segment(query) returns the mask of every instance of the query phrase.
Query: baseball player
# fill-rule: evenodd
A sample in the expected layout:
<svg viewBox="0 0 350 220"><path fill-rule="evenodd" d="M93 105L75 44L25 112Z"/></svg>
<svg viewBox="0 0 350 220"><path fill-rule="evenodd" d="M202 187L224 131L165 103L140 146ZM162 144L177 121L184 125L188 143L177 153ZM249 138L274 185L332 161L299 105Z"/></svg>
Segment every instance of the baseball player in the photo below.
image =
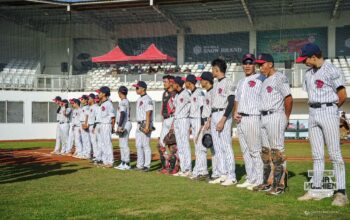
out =
<svg viewBox="0 0 350 220"><path fill-rule="evenodd" d="M336 188L332 205L337 206L344 206L350 203L346 195L345 172L345 167L340 148L339 117L338 110L345 102L347 95L341 71L331 63L324 60L320 48L315 44L310 43L304 46L301 51L301 55L295 62L302 62L311 68L306 73L303 88L307 91L309 100L309 137L314 163L313 165L314 175L312 179L312 183L315 188L321 188L325 163L324 158L324 146L326 143L330 159L332 162L336 180ZM318 200L322 198L316 196L309 192L297 200Z"/></svg>
<svg viewBox="0 0 350 220"><path fill-rule="evenodd" d="M76 150L73 156L73 157L78 158L82 158L83 156L83 149L81 139L81 123L80 119L82 112L80 106L81 103L80 103L79 99L74 99L72 100L73 104L73 107L74 109L72 113L72 123L73 139Z"/></svg>
<svg viewBox="0 0 350 220"><path fill-rule="evenodd" d="M214 80L213 76L211 72L203 72L201 75L200 79L201 87L206 90L204 101L201 124L203 131L210 131L211 111L212 106L213 86ZM211 180L216 179L220 177L219 173L218 172L218 167L217 158L214 150L212 146L211 150L212 168ZM200 139L196 141L201 141Z"/></svg>
<svg viewBox="0 0 350 220"><path fill-rule="evenodd" d="M204 180L208 178L207 161L207 148L204 147L201 140L198 140L199 135L200 136L202 116L204 97L204 93L201 89L196 87L197 80L201 78L195 78L195 75L190 74L185 78L182 79L185 80L185 86L187 90L191 92L190 99L190 111L189 116L190 126L192 131L192 135L195 146L195 157L196 155L195 165L193 169L192 175L189 179L198 180Z"/></svg>
<svg viewBox="0 0 350 220"><path fill-rule="evenodd" d="M130 120L130 109L129 100L127 99L128 89L124 86L120 86L118 90L118 94L121 101L120 102L118 107L117 118L117 124L118 124L116 133L119 135L119 143L121 154L121 163L118 167L114 167L117 169L122 170L130 170L130 157L129 140L129 136L132 126Z"/></svg>
<svg viewBox="0 0 350 220"><path fill-rule="evenodd" d="M70 108L71 110L70 119L69 132L67 142L66 154L69 156L73 156L72 151L74 138L73 125L72 121L74 108L73 105L74 105L74 101L73 100L75 99L70 99L69 101L71 108Z"/></svg>
<svg viewBox="0 0 350 220"><path fill-rule="evenodd" d="M238 83L236 91L234 114L234 119L237 124L237 131L240 145L244 160L247 177L244 183L236 185L241 188L246 188L252 191L254 187L263 183L263 163L260 155L261 149L260 113L259 109L260 103L260 92L262 83L261 79L265 79L264 76L255 72L255 58L253 54L247 54L243 56L242 63L243 70L245 74L245 78L241 79Z"/></svg>
<svg viewBox="0 0 350 220"><path fill-rule="evenodd" d="M174 101L176 94L176 92L173 87L174 80L174 76L167 75L163 77L164 92L162 98L162 102L161 113L163 117L162 129L160 135L158 146L158 148L160 155L161 163L162 167L160 172L166 174L170 171L168 166L171 164L176 164L177 155L177 149L173 149L168 154L164 141L165 137L173 126L174 120L174 114L175 110ZM174 160L176 161L169 161Z"/></svg>
<svg viewBox="0 0 350 220"><path fill-rule="evenodd" d="M91 161L96 161L97 149L98 148L97 143L97 133L95 128L96 116L97 113L99 108L98 104L96 102L96 95L92 93L88 96L89 111L88 112L88 128L90 141L93 153L93 160Z"/></svg>
<svg viewBox="0 0 350 220"><path fill-rule="evenodd" d="M57 122L56 131L56 141L54 150L50 153L53 154L59 154L60 152L61 138L60 129L60 125L59 123L61 118L62 112L61 105L60 107L61 100L62 100L60 96L56 96L52 101L57 104L58 108L56 112L56 118Z"/></svg>
<svg viewBox="0 0 350 220"><path fill-rule="evenodd" d="M150 171L151 159L152 155L150 145L150 139L153 126L152 121L152 113L154 110L153 100L150 97L146 92L147 88L147 83L140 81L132 86L136 88L136 93L141 96L137 99L136 108L136 118L138 126L136 130L136 135L137 161L136 170L140 170L146 172Z"/></svg>
<svg viewBox="0 0 350 220"><path fill-rule="evenodd" d="M235 88L232 81L225 77L227 66L225 60L217 59L212 62L212 71L213 75L218 81L214 83L212 102L211 130L214 146L215 153L217 154L218 170L220 177L209 181L210 184L220 184L224 186L229 186L237 183L235 171L235 161L232 146L232 142L231 138L232 134L232 113L234 102Z"/></svg>
<svg viewBox="0 0 350 220"><path fill-rule="evenodd" d="M68 101L67 99L63 99L61 103L62 113L59 124L60 124L60 131L62 146L61 153L62 155L66 155L69 154L70 151L68 151L68 140L70 125L70 120L71 110L68 105Z"/></svg>
<svg viewBox="0 0 350 220"><path fill-rule="evenodd" d="M189 140L189 131L190 123L188 118L190 113L191 102L190 91L183 89L184 82L181 77L175 77L173 87L174 85L174 89L177 93L175 97L174 103L175 107L174 120L174 126L176 141L178 149L178 153L180 162L180 171L173 176L190 177L192 168L191 159L192 161L191 154L191 150Z"/></svg>
<svg viewBox="0 0 350 220"><path fill-rule="evenodd" d="M100 102L100 109L97 113L96 118L96 127L98 134L97 138L98 142L98 151L102 151L97 153L101 155L97 157L98 160L102 160L101 166L105 168L112 168L113 166L114 160L112 140L112 133L114 133L115 118L115 114L114 109L112 103L109 99L110 95L110 87L104 86L95 92L99 93L98 94Z"/></svg>
<svg viewBox="0 0 350 220"><path fill-rule="evenodd" d="M260 71L266 78L262 84L260 92L260 102L261 122L261 135L267 137L268 143L269 146L262 146L263 174L263 183L252 188L258 191L267 191L267 194L272 195L277 195L283 193L285 190L287 177L284 141L284 132L287 127L292 108L293 101L288 80L286 76L282 73L277 71L274 67L274 58L269 54L263 54L265 53L259 55L255 61L260 67ZM273 180L268 180L271 175Z"/></svg>
<svg viewBox="0 0 350 220"><path fill-rule="evenodd" d="M80 115L81 129L81 133L83 149L83 155L81 159L90 159L91 157L91 144L89 134L89 126L88 119L90 110L89 108L88 101L89 97L87 95L83 95L80 99L82 105L81 110L82 110L82 114Z"/></svg>

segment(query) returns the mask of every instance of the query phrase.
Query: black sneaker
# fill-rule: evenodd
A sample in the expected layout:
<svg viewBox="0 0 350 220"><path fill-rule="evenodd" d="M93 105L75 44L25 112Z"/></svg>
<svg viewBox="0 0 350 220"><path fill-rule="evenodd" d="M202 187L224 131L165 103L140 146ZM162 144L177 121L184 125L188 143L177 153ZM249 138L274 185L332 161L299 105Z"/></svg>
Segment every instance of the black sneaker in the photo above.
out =
<svg viewBox="0 0 350 220"><path fill-rule="evenodd" d="M143 167L141 171L145 172L149 172L150 170L151 169L147 167Z"/></svg>
<svg viewBox="0 0 350 220"><path fill-rule="evenodd" d="M132 170L137 171L142 171L144 169L142 168L135 167L133 168L132 169Z"/></svg>

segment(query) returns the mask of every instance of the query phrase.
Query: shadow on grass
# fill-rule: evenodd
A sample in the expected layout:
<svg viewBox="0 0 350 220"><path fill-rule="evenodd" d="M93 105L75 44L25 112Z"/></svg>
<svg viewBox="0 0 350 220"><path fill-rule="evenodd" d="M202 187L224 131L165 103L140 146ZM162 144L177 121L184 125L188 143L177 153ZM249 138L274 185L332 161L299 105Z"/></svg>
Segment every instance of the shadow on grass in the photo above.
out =
<svg viewBox="0 0 350 220"><path fill-rule="evenodd" d="M14 158L12 157L8 158L1 154L0 161L1 162L0 169L0 184L20 182L33 180L47 177L51 176L71 174L83 169L91 169L88 167L82 168L78 168L77 169L78 165L59 162L48 162L44 159L39 157L27 156L20 157ZM4 161L12 160L12 163L4 163Z"/></svg>

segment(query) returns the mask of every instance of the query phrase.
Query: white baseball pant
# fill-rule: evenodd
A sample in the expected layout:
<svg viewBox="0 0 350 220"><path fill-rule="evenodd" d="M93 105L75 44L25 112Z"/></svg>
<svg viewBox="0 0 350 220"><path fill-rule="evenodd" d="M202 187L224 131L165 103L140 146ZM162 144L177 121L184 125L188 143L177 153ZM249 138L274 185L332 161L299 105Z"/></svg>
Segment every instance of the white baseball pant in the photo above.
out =
<svg viewBox="0 0 350 220"><path fill-rule="evenodd" d="M69 123L63 123L61 124L60 125L60 136L62 137L60 137L62 145L61 152L62 153L67 153L68 145L68 144L69 129L70 129Z"/></svg>
<svg viewBox="0 0 350 220"><path fill-rule="evenodd" d="M101 158L104 165L113 165L114 161L113 149L112 142L112 125L108 123L109 124L105 124L101 123L100 125L99 123L99 132L98 141L99 147L101 151Z"/></svg>
<svg viewBox="0 0 350 220"><path fill-rule="evenodd" d="M180 168L182 172L192 171L192 165L191 150L189 140L189 129L190 125L189 120L188 118L181 118L179 119L175 119L174 124L175 135L177 144L178 152L180 163Z"/></svg>
<svg viewBox="0 0 350 220"><path fill-rule="evenodd" d="M98 145L97 142L97 132L95 127L94 129L94 125L89 125L89 135L92 148L93 157L96 158Z"/></svg>
<svg viewBox="0 0 350 220"><path fill-rule="evenodd" d="M193 175L195 176L202 175L206 175L208 174L207 163L207 150L202 144L201 136L197 139L197 135L201 135L199 134L201 127L201 118L190 118L190 125L192 129L192 133L193 141L195 145L195 154L196 158L195 161L195 165L193 169ZM197 140L197 142L196 143L196 138Z"/></svg>
<svg viewBox="0 0 350 220"><path fill-rule="evenodd" d="M140 125L138 125L136 131L135 138L136 136L137 159L137 163L136 167L141 169L144 167L150 168L151 164L151 157L152 155L150 145L150 140L151 134L149 134L147 135L140 131L139 128Z"/></svg>
<svg viewBox="0 0 350 220"><path fill-rule="evenodd" d="M82 144L83 148L83 153L82 153L84 157L90 158L91 156L91 144L89 135L89 131L88 129L84 129L81 127Z"/></svg>
<svg viewBox="0 0 350 220"><path fill-rule="evenodd" d="M124 163L129 163L130 161L130 155L129 140L129 136L132 126L131 122L129 120L127 123L126 121L124 128L126 132L125 133L123 136L119 136L119 143L121 155L121 161L126 162Z"/></svg>

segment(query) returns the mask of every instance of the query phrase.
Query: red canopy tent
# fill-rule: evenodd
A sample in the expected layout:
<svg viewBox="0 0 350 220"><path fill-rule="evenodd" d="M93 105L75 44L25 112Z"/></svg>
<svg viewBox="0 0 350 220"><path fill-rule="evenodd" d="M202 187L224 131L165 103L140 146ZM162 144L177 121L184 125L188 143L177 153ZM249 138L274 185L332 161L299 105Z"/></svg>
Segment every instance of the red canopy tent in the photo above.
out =
<svg viewBox="0 0 350 220"><path fill-rule="evenodd" d="M94 57L92 58L92 62L99 63L126 63L132 60L133 58L133 56L128 56L117 46L112 50L106 54L105 54L101 56Z"/></svg>
<svg viewBox="0 0 350 220"><path fill-rule="evenodd" d="M146 51L145 51L141 54L130 58L134 63L141 62L150 62L154 63L159 62L175 62L176 60L176 59L168 55L163 53L153 44L151 44Z"/></svg>

